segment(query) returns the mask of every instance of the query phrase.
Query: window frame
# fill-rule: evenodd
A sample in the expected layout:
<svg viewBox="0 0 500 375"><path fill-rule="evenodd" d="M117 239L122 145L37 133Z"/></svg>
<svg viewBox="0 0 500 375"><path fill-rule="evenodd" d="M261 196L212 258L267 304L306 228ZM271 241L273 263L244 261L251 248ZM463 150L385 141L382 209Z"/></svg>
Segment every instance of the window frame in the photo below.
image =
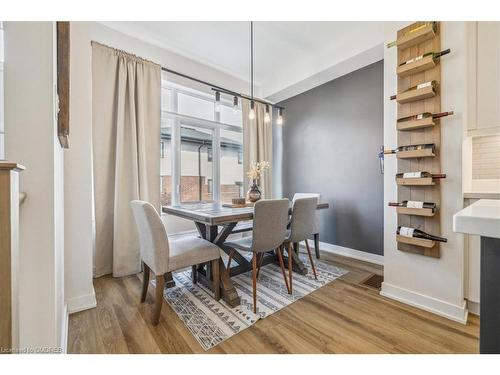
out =
<svg viewBox="0 0 500 375"><path fill-rule="evenodd" d="M213 96L195 91L162 78L161 88L170 91L170 110L164 110L162 99L161 120L171 120L172 124L170 148L171 147L171 192L171 205L181 205L181 126L195 127L199 127L212 130L213 134L212 152L213 180L212 178L213 193L212 191L213 202L221 202L221 173L220 169L221 159L221 141L220 130L222 129L239 133L243 133L243 126L233 125L221 122L220 116L220 112L216 112L214 107L214 120L209 120L178 113L178 94L187 95L214 103ZM232 103L228 100L221 98L221 105L232 108Z"/></svg>

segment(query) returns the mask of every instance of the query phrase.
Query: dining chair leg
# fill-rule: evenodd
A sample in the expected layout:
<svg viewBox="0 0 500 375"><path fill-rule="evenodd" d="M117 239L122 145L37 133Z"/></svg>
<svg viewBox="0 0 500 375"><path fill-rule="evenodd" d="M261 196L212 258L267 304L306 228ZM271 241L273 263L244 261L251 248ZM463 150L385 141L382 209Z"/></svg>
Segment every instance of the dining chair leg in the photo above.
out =
<svg viewBox="0 0 500 375"><path fill-rule="evenodd" d="M307 249L308 255L311 265L315 279L317 280L317 275L315 266L313 260L309 245L307 239L305 239L306 249Z"/></svg>
<svg viewBox="0 0 500 375"><path fill-rule="evenodd" d="M153 325L157 325L159 322L160 315L163 302L163 295L165 283L165 280L164 275L157 275L156 278L155 302L153 313L153 320L152 318Z"/></svg>
<svg viewBox="0 0 500 375"><path fill-rule="evenodd" d="M143 271L143 279L141 297L141 303L145 302L147 294L149 283L150 272L150 268L143 262L142 261Z"/></svg>
<svg viewBox="0 0 500 375"><path fill-rule="evenodd" d="M320 259L319 239L319 233L315 234L314 235L314 242L316 258L319 259Z"/></svg>
<svg viewBox="0 0 500 375"><path fill-rule="evenodd" d="M257 259L255 251L253 254L252 261L252 274L253 294L253 312L256 313L257 301L257 286L256 288L257 280L256 274L257 268Z"/></svg>
<svg viewBox="0 0 500 375"><path fill-rule="evenodd" d="M256 278L257 278L258 281L259 276L262 263L264 257L264 253L262 252L263 253L259 253L258 265Z"/></svg>
<svg viewBox="0 0 500 375"><path fill-rule="evenodd" d="M292 293L290 291L288 280L285 271L283 257L283 246L281 246L276 250L279 263L282 273L286 286L288 294Z"/></svg>
<svg viewBox="0 0 500 375"><path fill-rule="evenodd" d="M214 297L217 302L220 298L220 276L219 259L217 259L212 261L213 282L214 292Z"/></svg>
<svg viewBox="0 0 500 375"><path fill-rule="evenodd" d="M293 247L292 243L289 243L288 246L287 250L288 252L288 263L289 281L289 287L290 293L291 295L293 291L292 286L292 270L293 266L292 261L293 256L292 255Z"/></svg>
<svg viewBox="0 0 500 375"><path fill-rule="evenodd" d="M195 284L197 283L197 267L198 266L194 265L192 267L192 283Z"/></svg>

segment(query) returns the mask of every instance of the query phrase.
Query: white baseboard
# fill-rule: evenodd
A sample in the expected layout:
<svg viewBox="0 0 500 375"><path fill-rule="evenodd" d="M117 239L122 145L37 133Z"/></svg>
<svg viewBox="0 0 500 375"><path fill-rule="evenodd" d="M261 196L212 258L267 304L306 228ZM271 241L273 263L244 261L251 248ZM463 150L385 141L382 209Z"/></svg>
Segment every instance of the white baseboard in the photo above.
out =
<svg viewBox="0 0 500 375"><path fill-rule="evenodd" d="M480 303L469 300L467 302L467 307L469 312L471 313L479 316L480 314Z"/></svg>
<svg viewBox="0 0 500 375"><path fill-rule="evenodd" d="M61 336L60 340L62 351L63 354L67 354L68 335L69 323L69 319L68 306L69 305L65 304L63 310L63 314L62 318L63 320L61 330Z"/></svg>
<svg viewBox="0 0 500 375"><path fill-rule="evenodd" d="M467 323L468 310L466 305L466 301L464 300L462 306L455 305L418 293L383 282L380 294L384 296L398 301L444 317L458 322L463 324Z"/></svg>
<svg viewBox="0 0 500 375"><path fill-rule="evenodd" d="M89 309L96 307L97 303L96 302L95 292L92 288L92 293L68 299L67 304L68 314L70 314Z"/></svg>
<svg viewBox="0 0 500 375"><path fill-rule="evenodd" d="M374 254L345 247L340 246L327 243L320 241L320 250L326 252L363 261L379 265L384 265L384 258L382 255Z"/></svg>

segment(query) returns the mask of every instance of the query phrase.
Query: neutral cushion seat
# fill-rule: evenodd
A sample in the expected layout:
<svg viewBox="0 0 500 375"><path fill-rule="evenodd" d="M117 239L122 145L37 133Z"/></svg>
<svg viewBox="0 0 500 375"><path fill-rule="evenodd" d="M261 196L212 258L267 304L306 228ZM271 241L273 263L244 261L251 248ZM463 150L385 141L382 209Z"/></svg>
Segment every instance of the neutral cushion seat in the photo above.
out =
<svg viewBox="0 0 500 375"><path fill-rule="evenodd" d="M219 247L210 242L200 238L191 236L187 237L169 237L169 244L170 250L168 268L167 272L173 271L196 264L208 262L219 257L220 256Z"/></svg>
<svg viewBox="0 0 500 375"><path fill-rule="evenodd" d="M150 272L152 271L156 279L155 296L155 303L152 320L154 325L158 324L164 297L165 278L170 277L172 272L189 266L193 266L193 274L196 275L196 266L210 262L210 267L206 269L210 274L215 301L220 299L220 275L219 271L220 253L218 246L203 239L192 236L168 236L164 223L156 210L149 202L135 200L130 203L138 231L141 257L144 272L143 277L143 285L141 295L141 303L145 302L149 283ZM193 275L193 282L196 283L196 279Z"/></svg>
<svg viewBox="0 0 500 375"><path fill-rule="evenodd" d="M297 199L310 198L314 197L317 198L317 202L319 205L321 198L321 194L317 193L295 193L293 197L292 202L295 202ZM317 234L319 233L320 223L320 218L318 210L315 215L314 225L313 227L312 234Z"/></svg>
<svg viewBox="0 0 500 375"><path fill-rule="evenodd" d="M317 279L316 271L307 240L314 230L314 224L316 213L317 201L317 197L311 197L307 198L299 198L294 201L292 207L292 219L290 225L290 229L286 231L284 243L290 254L292 253L292 243L298 245L301 241L305 241L307 251L313 272L316 279ZM291 271L290 273L290 287L292 284Z"/></svg>
<svg viewBox="0 0 500 375"><path fill-rule="evenodd" d="M253 237L243 237L243 238L236 240L225 242L225 245L231 248L251 252L252 250Z"/></svg>

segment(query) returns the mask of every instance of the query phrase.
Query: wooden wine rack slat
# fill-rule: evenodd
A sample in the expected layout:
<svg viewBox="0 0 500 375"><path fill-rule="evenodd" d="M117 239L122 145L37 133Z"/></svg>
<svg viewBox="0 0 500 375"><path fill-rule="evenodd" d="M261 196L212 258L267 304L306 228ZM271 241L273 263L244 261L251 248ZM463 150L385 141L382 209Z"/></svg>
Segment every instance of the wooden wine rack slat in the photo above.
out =
<svg viewBox="0 0 500 375"><path fill-rule="evenodd" d="M418 120L408 121L397 123L397 130L402 131L406 131L418 129L421 129L435 126L434 118L430 117L429 117Z"/></svg>
<svg viewBox="0 0 500 375"><path fill-rule="evenodd" d="M418 73L425 70L433 68L436 64L436 63L431 55L423 58L417 61L404 65L398 66L397 71L398 76L403 77Z"/></svg>
<svg viewBox="0 0 500 375"><path fill-rule="evenodd" d="M398 93L424 82L435 80L437 84L434 92L411 101L406 100L398 101L398 119L418 113L437 113L441 111L440 96L441 66L438 62L431 68L404 76L398 76ZM430 52L437 52L441 50L440 37L440 23L436 24L435 32L430 25L408 35L407 31L425 23L418 22L398 32L398 65L412 58ZM437 150L440 150L440 131L439 120L430 118L398 124L398 145L435 143ZM420 179L397 179L398 187L398 201L420 201L433 202L440 206L440 184L430 178L422 178ZM439 210L432 216L418 215L398 212L398 225L420 229L430 234L441 235ZM441 173L440 159L439 155L435 157L415 158L406 159L398 158L398 173L408 172L425 171L432 173ZM407 238L402 239L398 236L398 250L434 257L440 257L440 246L438 242L417 239L408 242Z"/></svg>
<svg viewBox="0 0 500 375"><path fill-rule="evenodd" d="M405 245L416 246L422 248L422 254L427 253L426 255L433 256L437 258L436 256L432 255L432 251L436 246L437 242L435 241L427 240L424 238L417 238L401 236L399 235L400 234L396 235L396 240L400 244Z"/></svg>
<svg viewBox="0 0 500 375"><path fill-rule="evenodd" d="M435 241L419 238L407 237L405 236L397 235L397 241L400 243L413 245L429 249L435 247L436 243Z"/></svg>
<svg viewBox="0 0 500 375"><path fill-rule="evenodd" d="M417 208L401 207L397 207L397 213L400 214L411 215L422 216L431 217L435 215L435 211L429 208Z"/></svg>
<svg viewBox="0 0 500 375"><path fill-rule="evenodd" d="M399 31L398 34L397 43L398 49L406 49L416 45L424 42L430 39L434 39L437 33L434 30L431 24L426 25L420 29L416 31L411 32L409 31L426 23L424 22L417 22ZM401 63L409 59L399 62Z"/></svg>
<svg viewBox="0 0 500 375"><path fill-rule="evenodd" d="M432 186L436 184L435 181L434 182L432 178L397 178L396 181L398 185L411 186ZM415 200L417 199L412 199Z"/></svg>
<svg viewBox="0 0 500 375"><path fill-rule="evenodd" d="M435 90L430 86L424 88L400 93L396 95L396 100L399 104L403 104L417 101L436 96Z"/></svg>
<svg viewBox="0 0 500 375"><path fill-rule="evenodd" d="M418 149L420 150L415 150L401 151L397 152L396 156L400 159L418 158L427 157L434 157L435 155L432 151L432 149Z"/></svg>

